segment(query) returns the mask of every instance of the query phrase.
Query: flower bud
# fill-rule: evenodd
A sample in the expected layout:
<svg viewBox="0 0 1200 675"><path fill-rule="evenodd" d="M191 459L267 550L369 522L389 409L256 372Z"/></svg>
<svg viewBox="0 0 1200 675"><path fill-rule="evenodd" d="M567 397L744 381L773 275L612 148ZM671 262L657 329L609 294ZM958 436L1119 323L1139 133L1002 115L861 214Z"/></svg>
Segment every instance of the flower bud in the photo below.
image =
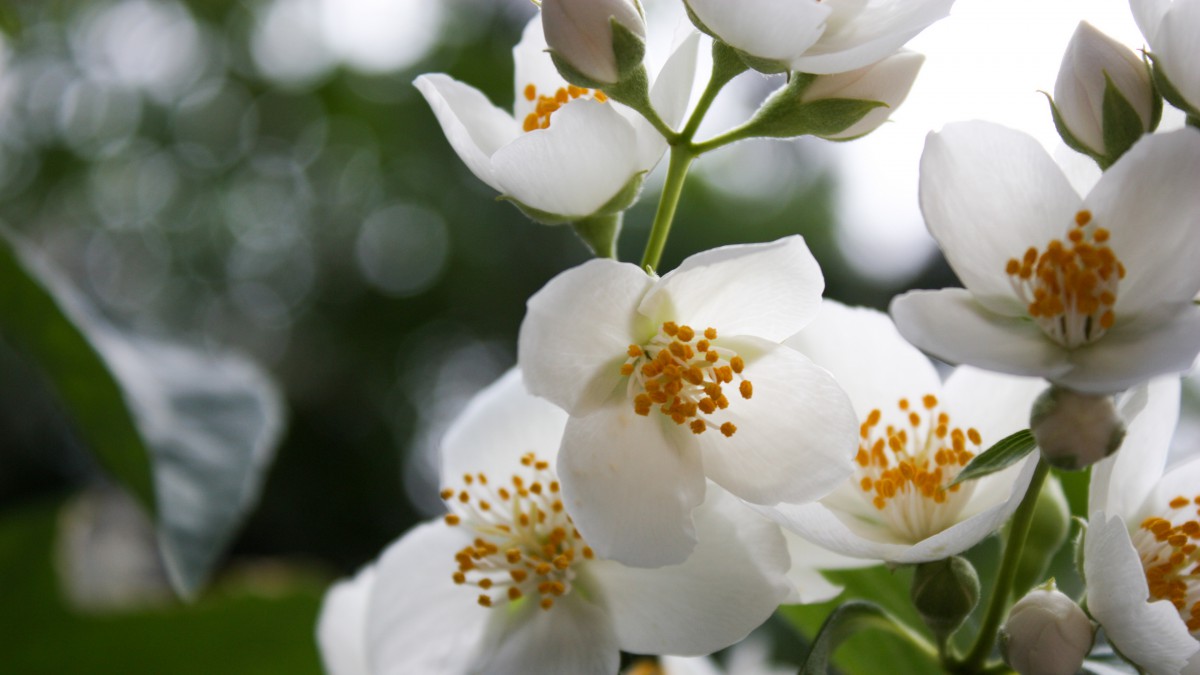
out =
<svg viewBox="0 0 1200 675"><path fill-rule="evenodd" d="M1076 470L1092 465L1116 451L1120 446L1125 434L1125 426L1118 414L1110 396L1084 394L1054 385L1042 393L1033 405L1030 423L1031 429L1044 458L1053 465L1061 469Z"/></svg>
<svg viewBox="0 0 1200 675"><path fill-rule="evenodd" d="M940 638L946 638L953 634L970 614L978 602L980 591L980 583L974 567L964 558L956 556L945 559L923 563L917 566L910 591L910 596L914 606L934 635Z"/></svg>
<svg viewBox="0 0 1200 675"><path fill-rule="evenodd" d="M615 84L641 63L644 54L645 22L642 10L637 0L543 0L541 4L542 23L546 41L562 75L571 83L588 87Z"/></svg>
<svg viewBox="0 0 1200 675"><path fill-rule="evenodd" d="M1080 670L1084 659L1091 649L1094 637L1094 626L1080 607L1067 596L1056 589L1052 580L1046 587L1032 590L1013 606L1000 635L1001 650L1007 663L1021 675L1072 675Z"/></svg>
<svg viewBox="0 0 1200 675"><path fill-rule="evenodd" d="M862 136L873 131L885 122L893 111L905 100L913 85L924 60L924 56L916 52L902 50L876 63L863 68L843 73L819 76L805 89L801 97L801 103L808 103L821 100L855 100L883 102L887 107L877 107L870 110L863 116L839 131L822 137L832 140L846 140Z"/></svg>
<svg viewBox="0 0 1200 675"><path fill-rule="evenodd" d="M1088 154L1105 158L1107 164L1111 164L1141 136L1155 128L1161 109L1161 103L1151 81L1150 69L1131 49L1104 34L1086 22L1080 22L1064 54L1056 82L1053 101L1056 114L1056 125L1067 144Z"/></svg>

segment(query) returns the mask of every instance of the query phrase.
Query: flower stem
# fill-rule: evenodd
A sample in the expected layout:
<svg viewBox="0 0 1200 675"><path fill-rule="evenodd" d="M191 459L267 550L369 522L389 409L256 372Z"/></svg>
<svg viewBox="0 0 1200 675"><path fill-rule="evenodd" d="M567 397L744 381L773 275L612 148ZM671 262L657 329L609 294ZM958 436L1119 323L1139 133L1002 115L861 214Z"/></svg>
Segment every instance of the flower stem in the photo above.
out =
<svg viewBox="0 0 1200 675"><path fill-rule="evenodd" d="M954 673L974 673L985 672L983 665L993 648L1001 622L1009 607L1012 587L1028 533L1030 529L1037 501L1050 469L1049 464L1043 459L1039 458L1037 467L1025 495L1014 514L1001 563L980 631L973 646L961 663L949 668Z"/></svg>
<svg viewBox="0 0 1200 675"><path fill-rule="evenodd" d="M642 268L648 272L652 272L657 269L666 243L689 168L695 156L686 145L676 145L671 147L667 176L641 263Z"/></svg>
<svg viewBox="0 0 1200 675"><path fill-rule="evenodd" d="M1200 129L1200 116L1188 115L1186 119L1186 125L1195 128Z"/></svg>

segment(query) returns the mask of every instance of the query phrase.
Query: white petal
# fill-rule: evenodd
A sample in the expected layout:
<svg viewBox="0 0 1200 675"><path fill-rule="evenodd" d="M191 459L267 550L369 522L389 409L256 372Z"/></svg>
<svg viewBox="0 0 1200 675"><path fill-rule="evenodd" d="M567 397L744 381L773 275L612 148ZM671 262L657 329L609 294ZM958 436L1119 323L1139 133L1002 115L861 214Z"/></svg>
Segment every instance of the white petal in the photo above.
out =
<svg viewBox="0 0 1200 675"><path fill-rule="evenodd" d="M832 22L818 41L792 62L793 70L810 73L840 73L863 67L881 60L892 54L932 23L948 15L954 0L876 0L870 3L860 12L840 23Z"/></svg>
<svg viewBox="0 0 1200 675"><path fill-rule="evenodd" d="M1167 78L1190 106L1200 108L1200 65L1195 57L1197 31L1200 31L1200 3L1196 0L1175 0L1159 25L1152 47Z"/></svg>
<svg viewBox="0 0 1200 675"><path fill-rule="evenodd" d="M519 468L520 457L532 451L541 459L554 463L568 415L553 403L533 396L526 391L520 370L514 368L474 397L448 429L441 444L442 478L455 483L465 473L483 473L494 478L505 478Z"/></svg>
<svg viewBox="0 0 1200 675"><path fill-rule="evenodd" d="M1067 351L1046 337L1036 325L1025 319L1005 317L988 311L965 289L943 289L938 291L912 291L893 299L889 309L900 333L913 344L927 353L952 364L967 364L1016 375L1045 377L1052 380L1068 371Z"/></svg>
<svg viewBox="0 0 1200 675"><path fill-rule="evenodd" d="M1130 6L1136 22L1147 41L1152 47L1156 41L1155 37L1163 17L1172 4L1172 0L1130 0Z"/></svg>
<svg viewBox="0 0 1200 675"><path fill-rule="evenodd" d="M791 236L770 243L724 246L691 256L660 280L639 305L638 312L647 317L656 325L668 320L690 325L698 331L714 326L720 336L751 335L779 342L800 330L816 314L824 286L820 269L801 236Z"/></svg>
<svg viewBox="0 0 1200 675"><path fill-rule="evenodd" d="M585 417L574 417L568 422L559 458L559 474L566 506L582 536L600 557L642 567L656 567L681 563L692 551L696 543L691 511L704 500L705 484L699 456L690 448L675 448L662 427L673 422L654 411L648 418L636 415L631 402L619 397L604 408Z"/></svg>
<svg viewBox="0 0 1200 675"><path fill-rule="evenodd" d="M1171 500L1181 496L1193 501L1200 492L1200 458L1193 459L1175 467L1168 471L1151 495L1151 502L1159 513L1165 513ZM1148 509L1143 506L1143 513L1147 513Z"/></svg>
<svg viewBox="0 0 1200 675"><path fill-rule="evenodd" d="M1032 404L1039 394L1048 387L1047 383L1039 378L1010 376L969 367L959 367L947 380L940 400L943 408L949 413L952 425L965 429L972 427L979 431L984 450L1007 436L1022 429L1028 428Z"/></svg>
<svg viewBox="0 0 1200 675"><path fill-rule="evenodd" d="M418 526L388 548L379 560L367 617L367 650L371 672L377 675L404 675L418 672L465 673L476 655L489 621L501 615L477 604L477 593L453 583L452 574L457 569L454 554L470 542L470 534L460 528L452 528L439 521Z"/></svg>
<svg viewBox="0 0 1200 675"><path fill-rule="evenodd" d="M1103 626L1109 639L1124 655L1151 673L1179 673L1200 645L1188 632L1186 626L1173 605L1166 601L1147 602L1149 593L1141 562L1124 523L1119 517L1097 512L1090 518L1086 536L1084 566L1087 583L1087 603L1089 611Z"/></svg>
<svg viewBox="0 0 1200 675"><path fill-rule="evenodd" d="M613 198L639 172L637 139L631 125L608 104L592 100L576 99L554 113L549 128L524 133L494 154L492 160L496 178L503 193L530 207L571 219L579 219L592 215Z"/></svg>
<svg viewBox="0 0 1200 675"><path fill-rule="evenodd" d="M659 658L659 666L663 675L726 675L717 666L711 658L703 656L697 657L683 657L664 655Z"/></svg>
<svg viewBox="0 0 1200 675"><path fill-rule="evenodd" d="M477 663L478 673L578 673L582 675L611 675L618 670L620 657L610 615L575 592L558 600L550 610L544 610L529 601L504 626L504 630L496 633L489 641L495 645L494 650L482 656Z"/></svg>
<svg viewBox="0 0 1200 675"><path fill-rule="evenodd" d="M724 0L686 0L687 4L705 26L732 47L760 58L788 62L803 52L818 39L825 28L825 22L831 11L828 5L814 0L741 0L735 3Z"/></svg>
<svg viewBox="0 0 1200 675"><path fill-rule="evenodd" d="M476 177L497 191L503 191L492 167L491 158L499 149L517 137L519 130L517 123L503 111L493 106L481 92L444 74L429 74L418 77L414 83L431 107L453 149Z"/></svg>
<svg viewBox="0 0 1200 675"><path fill-rule="evenodd" d="M803 505L781 504L774 507L759 508L759 512L773 519L783 527L820 546L838 554L871 562L895 560L906 553L910 546L901 542L880 524L872 524L857 518L841 518L829 507L821 502Z"/></svg>
<svg viewBox="0 0 1200 675"><path fill-rule="evenodd" d="M731 438L713 430L695 436L686 426L674 427L681 446L690 441L702 450L705 475L737 496L755 504L796 503L810 502L827 494L854 472L852 459L857 450L858 422L849 399L829 374L797 351L762 340L745 337L724 342L746 358L745 378L753 384L753 397L747 400L730 391L730 407L713 415L715 423L733 422L737 430Z"/></svg>
<svg viewBox="0 0 1200 675"><path fill-rule="evenodd" d="M621 649L628 652L688 655L707 654L739 641L769 617L791 590L784 579L790 562L780 529L716 487L710 489L705 503L694 511L699 543L690 557L680 565L655 569L628 568L612 561L598 561L587 568L597 581L613 617Z"/></svg>
<svg viewBox="0 0 1200 675"><path fill-rule="evenodd" d="M1059 168L1036 140L1024 133L986 122L964 122L947 125L942 132L928 135L920 166L920 204L929 230L963 284L991 311L1003 314L1024 314L1024 310L1012 289L1004 267L1011 258L1021 258L1029 247L1043 248L1052 238L1063 238L1082 202Z"/></svg>
<svg viewBox="0 0 1200 675"><path fill-rule="evenodd" d="M534 395L546 398L575 416L587 414L599 408L612 394L621 378L620 365L626 360L629 344L639 344L650 337L635 311L642 297L653 282L645 273L634 265L598 258L560 273L529 299L519 335L518 358L528 390Z"/></svg>
<svg viewBox="0 0 1200 675"><path fill-rule="evenodd" d="M1119 411L1127 426L1126 436L1118 452L1095 465L1090 478L1088 512L1103 511L1136 522L1141 507L1163 474L1172 438L1178 421L1180 408L1180 382L1178 377L1163 377L1128 392L1120 398Z"/></svg>
<svg viewBox="0 0 1200 675"><path fill-rule="evenodd" d="M372 593L374 581L374 567L366 566L352 579L339 581L327 591L319 614L317 628L317 640L325 670L330 675L368 675L370 671L367 664L366 625L369 599Z"/></svg>
<svg viewBox="0 0 1200 675"><path fill-rule="evenodd" d="M533 84L537 95L553 96L558 89L568 86L566 82L558 72L547 50L540 13L535 12L523 30L521 39L512 51L514 68L514 80L515 92L513 117L520 123L537 106L537 99L529 100L525 95L526 86Z"/></svg>
<svg viewBox="0 0 1200 675"><path fill-rule="evenodd" d="M888 315L869 308L848 307L832 300L824 300L815 319L799 333L788 339L784 344L799 351L830 372L848 395L860 420L865 419L872 409L894 405L900 398L936 392L940 389L940 378L928 358L902 338Z"/></svg>
<svg viewBox="0 0 1200 675"><path fill-rule="evenodd" d="M1146 136L1102 175L1098 183L1084 201L1084 206L1092 211L1094 222L1112 233L1109 246L1126 268L1127 276L1122 280L1114 309L1119 320L1162 304L1190 303L1200 289L1200 217L1200 190L1196 189L1200 168L1200 135L1193 129L1183 129L1176 132Z"/></svg>
<svg viewBox="0 0 1200 675"><path fill-rule="evenodd" d="M1166 320L1157 323L1144 314L1141 322L1134 321L1122 322L1118 319L1117 325L1096 342L1069 353L1072 370L1049 379L1082 392L1099 393L1118 392L1159 375L1182 372L1189 369L1200 350L1200 308L1189 303L1157 312L1166 316Z"/></svg>
<svg viewBox="0 0 1200 675"><path fill-rule="evenodd" d="M682 123L690 99L695 78L700 40L700 34L694 31L684 38L668 58L659 72L650 93L652 104L662 119L674 128Z"/></svg>
<svg viewBox="0 0 1200 675"><path fill-rule="evenodd" d="M830 569L853 569L873 565L875 561L852 558L835 553L810 542L791 531L784 530L783 534L787 544L791 565L787 577L795 591L788 599L788 604L805 604L822 602L832 599L842 592L842 587L832 583L821 574L819 570Z"/></svg>

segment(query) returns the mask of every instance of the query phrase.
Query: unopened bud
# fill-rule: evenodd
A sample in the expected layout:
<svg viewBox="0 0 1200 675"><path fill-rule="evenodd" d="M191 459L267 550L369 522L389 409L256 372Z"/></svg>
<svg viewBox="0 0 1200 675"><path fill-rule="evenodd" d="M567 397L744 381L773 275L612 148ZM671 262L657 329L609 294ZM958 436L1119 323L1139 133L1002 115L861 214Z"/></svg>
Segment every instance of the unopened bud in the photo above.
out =
<svg viewBox="0 0 1200 675"><path fill-rule="evenodd" d="M1044 587L1031 591L1013 606L1000 635L1001 650L1007 663L1021 675L1072 675L1079 671L1093 644L1095 627L1080 607L1066 595L1058 591L1052 580Z"/></svg>
<svg viewBox="0 0 1200 675"><path fill-rule="evenodd" d="M947 638L955 632L970 614L978 602L980 591L980 584L977 573L971 564L963 558L955 556L947 559L923 563L917 566L910 591L910 596L914 606L934 635L940 638Z"/></svg>
<svg viewBox="0 0 1200 675"><path fill-rule="evenodd" d="M645 20L638 0L542 0L541 7L542 21L545 38L561 74L571 83L589 87L615 84L642 62L645 46Z"/></svg>
<svg viewBox="0 0 1200 675"><path fill-rule="evenodd" d="M1065 52L1056 81L1053 101L1060 133L1069 145L1111 164L1143 135L1156 127L1161 110L1161 102L1152 84L1150 69L1130 48L1104 34L1086 22L1080 22Z"/></svg>
<svg viewBox="0 0 1200 675"><path fill-rule="evenodd" d="M1110 396L1084 394L1053 385L1041 394L1033 404L1030 426L1044 458L1055 467L1070 470L1078 470L1094 464L1117 450L1124 438L1125 426L1118 414Z"/></svg>
<svg viewBox="0 0 1200 675"><path fill-rule="evenodd" d="M873 131L885 122L893 111L905 100L913 85L924 60L924 56L912 51L902 50L868 67L842 73L818 76L804 91L801 97L801 104L822 100L853 100L882 102L886 106L874 108L836 133L821 135L832 140L846 140L862 136Z"/></svg>

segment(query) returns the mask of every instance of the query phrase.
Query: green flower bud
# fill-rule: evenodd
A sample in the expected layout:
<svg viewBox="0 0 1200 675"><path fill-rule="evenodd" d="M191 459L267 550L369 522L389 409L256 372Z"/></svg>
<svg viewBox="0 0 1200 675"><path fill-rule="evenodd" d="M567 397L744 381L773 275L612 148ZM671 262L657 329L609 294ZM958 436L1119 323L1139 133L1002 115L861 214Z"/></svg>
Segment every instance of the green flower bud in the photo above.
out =
<svg viewBox="0 0 1200 675"><path fill-rule="evenodd" d="M946 639L956 631L970 614L978 602L980 593L980 583L974 567L964 558L956 556L941 560L923 563L917 566L910 592L910 596L914 606L932 632L940 640Z"/></svg>
<svg viewBox="0 0 1200 675"><path fill-rule="evenodd" d="M1030 426L1044 458L1051 464L1061 469L1074 470L1082 469L1095 463L1116 451L1120 446L1125 434L1125 425L1118 415L1111 396L1084 394L1053 385L1039 396L1032 408Z"/></svg>
<svg viewBox="0 0 1200 675"><path fill-rule="evenodd" d="M635 0L542 0L542 22L546 41L562 74L569 81L580 86L592 87L616 84L642 63L645 47L645 21L640 4Z"/></svg>

